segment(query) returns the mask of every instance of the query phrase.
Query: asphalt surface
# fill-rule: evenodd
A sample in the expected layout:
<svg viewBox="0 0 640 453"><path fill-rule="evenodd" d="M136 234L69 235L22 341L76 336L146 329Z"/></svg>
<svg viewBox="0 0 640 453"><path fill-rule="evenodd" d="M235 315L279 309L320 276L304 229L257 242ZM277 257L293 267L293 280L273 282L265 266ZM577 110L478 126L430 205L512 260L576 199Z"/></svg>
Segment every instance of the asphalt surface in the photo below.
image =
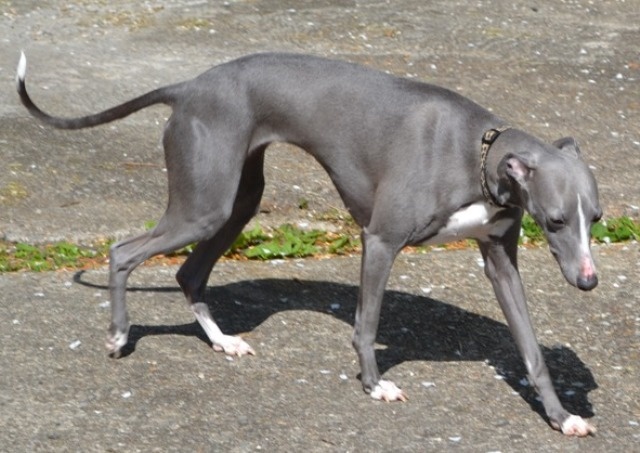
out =
<svg viewBox="0 0 640 453"><path fill-rule="evenodd" d="M567 439L547 426L474 250L403 254L393 270L380 327L378 356L383 372L409 393L407 404L375 403L361 391L356 358L349 343L358 278L358 257L270 262L222 262L213 273L208 300L225 332L244 335L258 355L232 360L213 352L185 306L171 266L142 266L131 278L128 297L133 326L126 356L118 361L107 358L103 343L109 316L106 271L0 274L0 451L502 451L640 451L640 244L595 246L601 284L593 293L581 293L566 284L546 249L522 250L520 265L539 339L563 403L598 426L595 438ZM166 177L159 139L168 110L155 107L113 125L80 132L52 131L28 118L13 89L15 66L22 48L29 58L28 82L34 99L52 113L73 115L96 111L158 86L194 76L210 66L254 51L287 50L342 58L456 89L544 140L575 135L598 180L605 217L624 214L638 218L640 158L640 1L634 0L604 2L418 1L281 0L212 2L177 0L169 2L35 1L0 1L0 77L4 87L0 92L0 235L4 240L37 243L63 239L91 243L101 238L130 236L161 215L166 201ZM258 220L265 227L286 222L340 230L341 202L320 167L300 150L279 144L267 153L267 188Z"/></svg>

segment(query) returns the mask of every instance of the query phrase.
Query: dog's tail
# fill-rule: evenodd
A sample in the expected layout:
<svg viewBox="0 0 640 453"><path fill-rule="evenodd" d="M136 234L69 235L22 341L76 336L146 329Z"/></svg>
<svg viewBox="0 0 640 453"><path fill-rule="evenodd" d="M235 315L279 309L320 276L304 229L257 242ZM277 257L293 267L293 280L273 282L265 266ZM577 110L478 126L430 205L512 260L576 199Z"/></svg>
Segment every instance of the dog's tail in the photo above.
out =
<svg viewBox="0 0 640 453"><path fill-rule="evenodd" d="M27 92L25 80L26 76L26 58L23 52L18 63L16 80L18 93L23 104L32 115L47 124L60 129L79 129L92 127L120 119L149 106L160 103L171 104L173 99L169 87L160 88L138 97L119 105L99 113L75 118L65 118L53 116L42 111L32 100Z"/></svg>

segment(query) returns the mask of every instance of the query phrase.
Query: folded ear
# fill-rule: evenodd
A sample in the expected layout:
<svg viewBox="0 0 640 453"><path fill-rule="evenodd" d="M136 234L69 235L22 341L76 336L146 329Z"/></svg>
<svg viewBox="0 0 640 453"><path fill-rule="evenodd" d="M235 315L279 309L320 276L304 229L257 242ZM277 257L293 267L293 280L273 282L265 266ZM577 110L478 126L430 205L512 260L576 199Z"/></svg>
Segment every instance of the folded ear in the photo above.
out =
<svg viewBox="0 0 640 453"><path fill-rule="evenodd" d="M580 154L580 150L578 146L577 141L572 137L564 137L553 142L553 146L563 151L570 152L577 156L581 155Z"/></svg>
<svg viewBox="0 0 640 453"><path fill-rule="evenodd" d="M522 185L526 183L531 177L536 167L533 157L527 154L516 155L512 153L508 153L501 161L499 167L499 174L504 175Z"/></svg>

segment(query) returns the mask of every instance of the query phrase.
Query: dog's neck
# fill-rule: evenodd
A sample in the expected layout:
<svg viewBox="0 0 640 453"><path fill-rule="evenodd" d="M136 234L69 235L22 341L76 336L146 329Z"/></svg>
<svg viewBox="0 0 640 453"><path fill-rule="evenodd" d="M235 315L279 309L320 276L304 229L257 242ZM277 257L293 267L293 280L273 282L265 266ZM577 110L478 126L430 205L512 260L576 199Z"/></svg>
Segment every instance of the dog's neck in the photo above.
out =
<svg viewBox="0 0 640 453"><path fill-rule="evenodd" d="M497 207L503 207L501 203L490 189L487 182L487 159L492 145L499 137L503 132L511 128L510 126L502 126L500 127L488 129L483 135L481 142L481 155L480 153L481 163L480 167L481 187L483 196L488 203Z"/></svg>
<svg viewBox="0 0 640 453"><path fill-rule="evenodd" d="M510 128L506 128L499 133L499 137L494 139L486 155L484 173L486 189L489 193L489 197L485 194L485 199L490 203L502 207L522 207L522 201L519 193L511 180L505 175L500 173L500 167L503 160L508 154L519 152L509 144L513 143L513 138L522 132L516 129Z"/></svg>

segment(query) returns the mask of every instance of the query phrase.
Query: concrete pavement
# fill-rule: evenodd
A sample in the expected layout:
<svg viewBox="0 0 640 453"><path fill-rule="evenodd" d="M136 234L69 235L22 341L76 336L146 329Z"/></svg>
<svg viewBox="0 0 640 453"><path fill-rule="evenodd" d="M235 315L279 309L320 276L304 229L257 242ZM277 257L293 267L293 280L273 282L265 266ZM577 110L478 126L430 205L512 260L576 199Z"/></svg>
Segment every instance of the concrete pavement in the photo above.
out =
<svg viewBox="0 0 640 453"><path fill-rule="evenodd" d="M0 274L0 451L551 451L633 451L640 448L640 257L638 245L596 246L602 284L588 295L568 287L546 249L522 251L521 265L540 342L564 403L599 427L596 438L566 439L546 426L494 297L472 250L403 255L393 271L379 336L382 370L410 394L408 404L373 403L361 390L355 354L349 345L358 277L358 257L262 263L223 262L211 279L210 303L227 332L244 334L258 355L233 361L212 352L183 302L169 266L144 266L133 275L128 298L134 324L129 354L118 361L107 359L102 342L108 321L106 271ZM162 84L188 78L215 64L250 52L272 50L307 52L351 60L456 89L544 139L576 135L599 181L605 215L637 215L640 204L640 54L640 6L637 0L612 2L417 1L283 0L208 2L177 0L169 2L2 1L0 76L6 83L0 94L0 146L5 170L0 172L0 233L5 240L39 242L63 239L90 243L100 238L129 236L160 216L166 199L166 178L159 139L167 110L155 108L110 126L79 132L51 131L28 119L12 87L20 48L29 58L28 82L35 100L52 113L75 115L107 107ZM339 230L343 212L338 196L319 166L297 149L279 144L267 153L267 188L258 221L267 227L286 221Z"/></svg>

